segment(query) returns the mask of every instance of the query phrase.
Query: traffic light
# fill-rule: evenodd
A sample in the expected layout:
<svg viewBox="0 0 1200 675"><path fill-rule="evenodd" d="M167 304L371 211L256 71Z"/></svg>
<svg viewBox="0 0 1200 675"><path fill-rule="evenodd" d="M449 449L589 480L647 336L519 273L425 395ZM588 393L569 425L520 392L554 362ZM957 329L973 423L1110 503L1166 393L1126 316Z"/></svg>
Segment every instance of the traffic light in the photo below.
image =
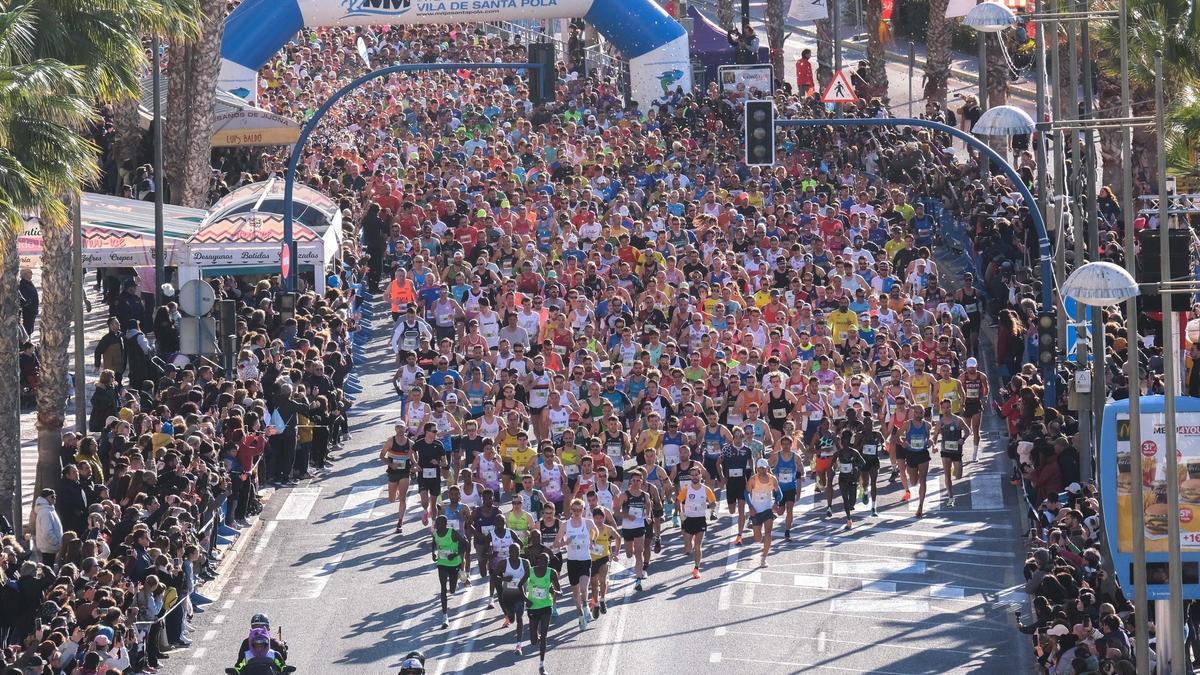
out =
<svg viewBox="0 0 1200 675"><path fill-rule="evenodd" d="M537 104L554 101L557 82L555 44L548 42L530 43L527 48L527 62L541 65L540 72L530 71L528 82L530 102Z"/></svg>
<svg viewBox="0 0 1200 675"><path fill-rule="evenodd" d="M745 102L744 129L745 163L750 166L769 166L775 164L775 112L772 100L748 100Z"/></svg>
<svg viewBox="0 0 1200 675"><path fill-rule="evenodd" d="M1057 346L1056 313L1052 311L1044 311L1038 314L1037 325L1037 335L1038 365L1043 369L1055 366L1057 355Z"/></svg>
<svg viewBox="0 0 1200 675"><path fill-rule="evenodd" d="M1160 230L1143 230L1138 237L1140 249L1136 265L1136 279L1139 284L1158 285L1162 280L1162 261L1160 253ZM1169 281L1188 281L1194 277L1191 253L1191 230L1187 228L1168 229L1169 273ZM1139 297L1139 309L1143 312L1162 312L1162 297L1155 289L1142 293ZM1171 309L1176 312L1189 311L1193 295L1185 293L1169 294Z"/></svg>

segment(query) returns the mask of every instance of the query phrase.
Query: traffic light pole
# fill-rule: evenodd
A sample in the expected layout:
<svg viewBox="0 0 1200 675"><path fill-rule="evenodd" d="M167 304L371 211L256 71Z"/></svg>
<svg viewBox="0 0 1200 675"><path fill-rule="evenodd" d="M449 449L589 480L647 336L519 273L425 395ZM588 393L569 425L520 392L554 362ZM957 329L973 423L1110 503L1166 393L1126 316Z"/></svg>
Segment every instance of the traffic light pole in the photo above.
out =
<svg viewBox="0 0 1200 675"><path fill-rule="evenodd" d="M1016 171L1006 159L973 135L951 126L928 120L908 118L838 118L834 119L800 119L776 120L776 125L783 127L859 126L876 127L896 127L905 126L926 128L949 134L964 141L967 145L979 151L991 161L992 166L1006 175L1017 192L1021 195L1037 233L1039 250L1038 255L1042 280L1042 311L1053 311L1053 288L1056 284L1053 273L1051 249L1045 222L1036 200ZM1044 401L1052 406L1057 400L1057 374L1055 364L1043 366L1043 375L1046 383Z"/></svg>
<svg viewBox="0 0 1200 675"><path fill-rule="evenodd" d="M283 207L283 239L288 251L289 263L283 281L285 291L294 292L297 272L297 250L294 238L294 219L293 212L294 190L297 168L303 151L310 137L326 114L339 100L368 82L393 74L440 70L456 71L463 70L530 70L537 76L539 81L530 80L531 92L535 86L541 91L543 78L543 65L538 63L497 63L487 64L465 63L441 63L437 64L400 64L376 70L361 76L338 90L324 102L306 123L292 148L285 177Z"/></svg>

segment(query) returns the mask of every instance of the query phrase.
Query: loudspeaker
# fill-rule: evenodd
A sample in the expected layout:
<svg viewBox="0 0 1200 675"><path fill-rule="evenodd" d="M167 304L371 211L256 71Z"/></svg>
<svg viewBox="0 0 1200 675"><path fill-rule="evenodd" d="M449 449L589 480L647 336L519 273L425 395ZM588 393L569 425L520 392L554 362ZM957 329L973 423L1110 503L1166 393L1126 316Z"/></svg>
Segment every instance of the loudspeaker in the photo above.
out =
<svg viewBox="0 0 1200 675"><path fill-rule="evenodd" d="M1195 278L1194 266L1191 253L1192 249L1192 233L1190 228L1168 230L1169 270L1169 281L1189 281ZM1137 260L1136 271L1136 279L1139 284L1159 284L1161 281L1160 230L1146 230L1139 234L1140 253ZM1161 295L1150 290L1139 296L1139 305L1142 312L1157 312L1162 311ZM1170 309L1177 312L1190 310L1192 302L1193 294L1180 293L1170 295Z"/></svg>

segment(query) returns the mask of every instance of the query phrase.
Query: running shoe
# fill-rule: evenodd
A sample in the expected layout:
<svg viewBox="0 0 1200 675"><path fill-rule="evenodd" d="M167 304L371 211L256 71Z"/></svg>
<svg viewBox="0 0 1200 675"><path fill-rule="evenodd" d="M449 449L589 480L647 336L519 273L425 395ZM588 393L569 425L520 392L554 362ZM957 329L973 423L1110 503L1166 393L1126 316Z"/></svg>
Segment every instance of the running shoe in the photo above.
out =
<svg viewBox="0 0 1200 675"><path fill-rule="evenodd" d="M865 490L860 486L858 491L859 495L859 500L863 505L867 505L869 500Z"/></svg>
<svg viewBox="0 0 1200 675"><path fill-rule="evenodd" d="M444 618L442 623L441 626L442 629L446 629L449 628L449 624L447 620Z"/></svg>
<svg viewBox="0 0 1200 675"><path fill-rule="evenodd" d="M790 530L784 532L784 540L786 541L790 541L791 539L790 534Z"/></svg>
<svg viewBox="0 0 1200 675"><path fill-rule="evenodd" d="M692 578L695 579L699 579L700 577L700 572L698 567L694 567L692 574Z"/></svg>
<svg viewBox="0 0 1200 675"><path fill-rule="evenodd" d="M548 673L544 663L543 663L539 665L539 675L548 675Z"/></svg>
<svg viewBox="0 0 1200 675"><path fill-rule="evenodd" d="M580 631L584 630L585 626L585 622L584 617L582 614L578 619L578 627Z"/></svg>
<svg viewBox="0 0 1200 675"><path fill-rule="evenodd" d="M951 496L947 498L946 502L946 506L949 507L954 507L956 504L956 498L955 496Z"/></svg>
<svg viewBox="0 0 1200 675"><path fill-rule="evenodd" d="M717 516L715 512L715 511L711 512L710 511L709 520L711 521L715 521L717 520Z"/></svg>
<svg viewBox="0 0 1200 675"><path fill-rule="evenodd" d="M581 615L582 625L585 630L590 623L591 619L589 613L583 612Z"/></svg>
<svg viewBox="0 0 1200 675"><path fill-rule="evenodd" d="M600 610L598 605L593 604L591 608L591 614L594 619L598 619L600 615Z"/></svg>
<svg viewBox="0 0 1200 675"><path fill-rule="evenodd" d="M678 514L677 513L672 516L672 526L675 527L679 527L680 525L680 519Z"/></svg>
<svg viewBox="0 0 1200 675"><path fill-rule="evenodd" d="M637 579L635 582L635 587L634 585L635 590L640 591L638 592L643 591L642 583L641 579Z"/></svg>
<svg viewBox="0 0 1200 675"><path fill-rule="evenodd" d="M523 656L523 649L521 645L517 644L514 649L515 653L519 656Z"/></svg>
<svg viewBox="0 0 1200 675"><path fill-rule="evenodd" d="M495 608L495 606L493 601L489 596L489 600L488 603L486 607L487 610L491 610Z"/></svg>
<svg viewBox="0 0 1200 675"><path fill-rule="evenodd" d="M739 546L743 544L743 539L741 535L737 535L735 541L735 545Z"/></svg>
<svg viewBox="0 0 1200 675"><path fill-rule="evenodd" d="M833 513L832 509L831 507L827 507L825 513L825 518L827 518L832 517Z"/></svg>
<svg viewBox="0 0 1200 675"><path fill-rule="evenodd" d="M422 526L428 526L429 522L429 515L428 511L422 511Z"/></svg>
<svg viewBox="0 0 1200 675"><path fill-rule="evenodd" d="M503 627L505 628L510 627L511 623L510 619L506 616L505 615L503 622Z"/></svg>
<svg viewBox="0 0 1200 675"><path fill-rule="evenodd" d="M661 544L661 538L656 536L654 543L654 548L653 550L656 554L661 552L662 545Z"/></svg>
<svg viewBox="0 0 1200 675"><path fill-rule="evenodd" d="M877 508L873 506L871 510L871 515L876 517L879 515L878 512Z"/></svg>
<svg viewBox="0 0 1200 675"><path fill-rule="evenodd" d="M909 501L911 498L911 493L909 490L905 490L901 499L901 501Z"/></svg>
<svg viewBox="0 0 1200 675"><path fill-rule="evenodd" d="M606 600L600 600L599 603L600 610L602 614L606 614L607 610Z"/></svg>

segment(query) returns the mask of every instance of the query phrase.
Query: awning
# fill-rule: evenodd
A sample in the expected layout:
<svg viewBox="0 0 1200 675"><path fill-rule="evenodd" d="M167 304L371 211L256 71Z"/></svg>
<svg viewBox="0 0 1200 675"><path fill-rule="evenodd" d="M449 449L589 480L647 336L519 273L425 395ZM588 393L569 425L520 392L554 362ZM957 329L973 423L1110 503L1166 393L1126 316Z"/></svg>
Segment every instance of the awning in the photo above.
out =
<svg viewBox="0 0 1200 675"><path fill-rule="evenodd" d="M153 203L89 193L84 193L81 209L82 218L83 262L85 268L154 266L155 227ZM164 260L167 265L179 264L175 257L182 249L184 241L195 233L206 215L206 211L175 206L164 206ZM41 220L36 216L26 218L24 231L18 239L18 253L23 267L41 267L42 245Z"/></svg>
<svg viewBox="0 0 1200 675"><path fill-rule="evenodd" d="M215 94L212 146L217 147L240 147L282 145L291 145L298 140L301 128L299 123L290 118L264 110L230 93L219 90ZM153 118L153 93L152 80L146 77L142 82L139 110L143 128L148 128ZM167 88L164 76L160 99L163 116L167 114Z"/></svg>
<svg viewBox="0 0 1200 675"><path fill-rule="evenodd" d="M280 266L283 237L283 220L278 214L244 213L233 215L208 223L186 242L186 259L190 265L202 267ZM336 256L336 249L331 250L322 236L300 223L293 223L293 237L296 243L298 263L323 267Z"/></svg>
<svg viewBox="0 0 1200 675"><path fill-rule="evenodd" d="M213 220L224 218L230 215L255 211L262 213L282 214L285 181L279 176L273 175L267 180L243 185L236 188L211 206L208 217ZM337 203L330 197L315 189L297 182L294 186L293 203L293 215L294 219L322 235L332 226L340 229L342 217Z"/></svg>

